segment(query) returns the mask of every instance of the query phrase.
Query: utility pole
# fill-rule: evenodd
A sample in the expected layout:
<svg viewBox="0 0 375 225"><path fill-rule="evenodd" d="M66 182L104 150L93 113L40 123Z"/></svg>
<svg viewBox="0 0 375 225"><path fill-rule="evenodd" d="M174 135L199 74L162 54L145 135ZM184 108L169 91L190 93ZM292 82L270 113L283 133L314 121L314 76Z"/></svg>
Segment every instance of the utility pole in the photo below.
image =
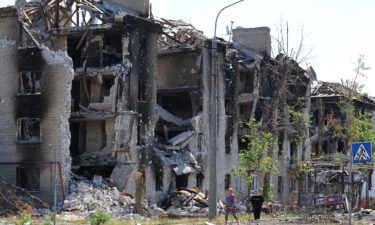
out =
<svg viewBox="0 0 375 225"><path fill-rule="evenodd" d="M209 212L208 216L210 220L214 219L217 214L217 170L216 172L217 164L217 127L218 115L217 110L218 98L218 92L217 88L218 86L217 79L218 73L217 66L218 60L217 45L216 35L218 18L223 11L231 6L232 6L245 0L241 0L228 5L220 10L216 17L215 23L214 36L211 47L211 71L210 102L211 106L210 123L210 167L209 190Z"/></svg>

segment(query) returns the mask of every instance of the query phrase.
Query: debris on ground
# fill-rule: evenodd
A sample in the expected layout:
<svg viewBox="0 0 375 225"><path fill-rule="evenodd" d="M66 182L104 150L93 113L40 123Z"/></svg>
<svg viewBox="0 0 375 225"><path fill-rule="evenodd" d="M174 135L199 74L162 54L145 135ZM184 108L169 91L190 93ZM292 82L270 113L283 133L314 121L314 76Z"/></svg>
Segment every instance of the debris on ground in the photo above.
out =
<svg viewBox="0 0 375 225"><path fill-rule="evenodd" d="M31 194L30 192L23 188L15 185L10 182L6 177L0 176L0 215L3 216L14 213L18 213L23 211L34 212L34 209L39 208L49 208L48 204L43 201L37 197Z"/></svg>
<svg viewBox="0 0 375 225"><path fill-rule="evenodd" d="M205 194L201 192L198 188L194 187L190 189L182 188L177 191L172 192L161 204L162 208L166 209L166 214L161 217L176 218L191 217L192 215L197 216L206 216L208 212L208 204L207 199Z"/></svg>
<svg viewBox="0 0 375 225"><path fill-rule="evenodd" d="M69 193L63 203L61 214L62 216L73 215L79 216L87 218L92 214L98 211L108 212L112 217L116 219L139 220L144 220L145 218L140 215L135 213L135 200L129 196L125 195L119 191L116 187L112 187L107 184L102 177L96 176L93 181L91 181L79 176L74 176L70 184L68 191Z"/></svg>

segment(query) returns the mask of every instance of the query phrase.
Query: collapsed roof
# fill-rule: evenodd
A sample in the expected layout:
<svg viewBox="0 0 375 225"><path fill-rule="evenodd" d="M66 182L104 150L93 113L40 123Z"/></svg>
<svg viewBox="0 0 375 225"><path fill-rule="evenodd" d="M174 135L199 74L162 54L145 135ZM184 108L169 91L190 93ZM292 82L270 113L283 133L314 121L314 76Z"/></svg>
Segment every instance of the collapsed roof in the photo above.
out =
<svg viewBox="0 0 375 225"><path fill-rule="evenodd" d="M349 98L350 93L349 89L342 84L333 82L315 81L312 84L312 88L311 93L312 97L342 97ZM356 95L358 96L353 96L355 100L369 104L375 104L375 98L371 96L361 95Z"/></svg>

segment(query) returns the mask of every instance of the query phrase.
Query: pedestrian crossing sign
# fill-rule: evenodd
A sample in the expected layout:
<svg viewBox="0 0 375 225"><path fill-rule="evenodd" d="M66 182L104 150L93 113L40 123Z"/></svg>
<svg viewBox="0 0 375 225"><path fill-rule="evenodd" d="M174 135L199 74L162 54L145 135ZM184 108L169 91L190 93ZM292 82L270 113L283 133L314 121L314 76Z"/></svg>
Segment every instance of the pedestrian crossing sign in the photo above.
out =
<svg viewBox="0 0 375 225"><path fill-rule="evenodd" d="M352 163L354 164L371 163L372 161L372 146L371 142L359 142L357 143L353 143L352 146Z"/></svg>

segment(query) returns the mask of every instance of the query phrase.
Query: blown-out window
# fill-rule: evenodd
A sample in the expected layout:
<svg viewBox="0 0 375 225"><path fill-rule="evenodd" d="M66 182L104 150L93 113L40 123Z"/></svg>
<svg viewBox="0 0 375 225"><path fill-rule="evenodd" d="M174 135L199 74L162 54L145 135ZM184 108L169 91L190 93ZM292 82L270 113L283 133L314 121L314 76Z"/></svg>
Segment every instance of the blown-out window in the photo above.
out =
<svg viewBox="0 0 375 225"><path fill-rule="evenodd" d="M21 94L41 94L41 83L40 85L41 77L41 73L39 72L33 72L27 71L29 72L20 72L19 75L19 88L18 93Z"/></svg>
<svg viewBox="0 0 375 225"><path fill-rule="evenodd" d="M40 142L40 119L34 118L18 118L17 121L17 142L27 143L31 143Z"/></svg>

